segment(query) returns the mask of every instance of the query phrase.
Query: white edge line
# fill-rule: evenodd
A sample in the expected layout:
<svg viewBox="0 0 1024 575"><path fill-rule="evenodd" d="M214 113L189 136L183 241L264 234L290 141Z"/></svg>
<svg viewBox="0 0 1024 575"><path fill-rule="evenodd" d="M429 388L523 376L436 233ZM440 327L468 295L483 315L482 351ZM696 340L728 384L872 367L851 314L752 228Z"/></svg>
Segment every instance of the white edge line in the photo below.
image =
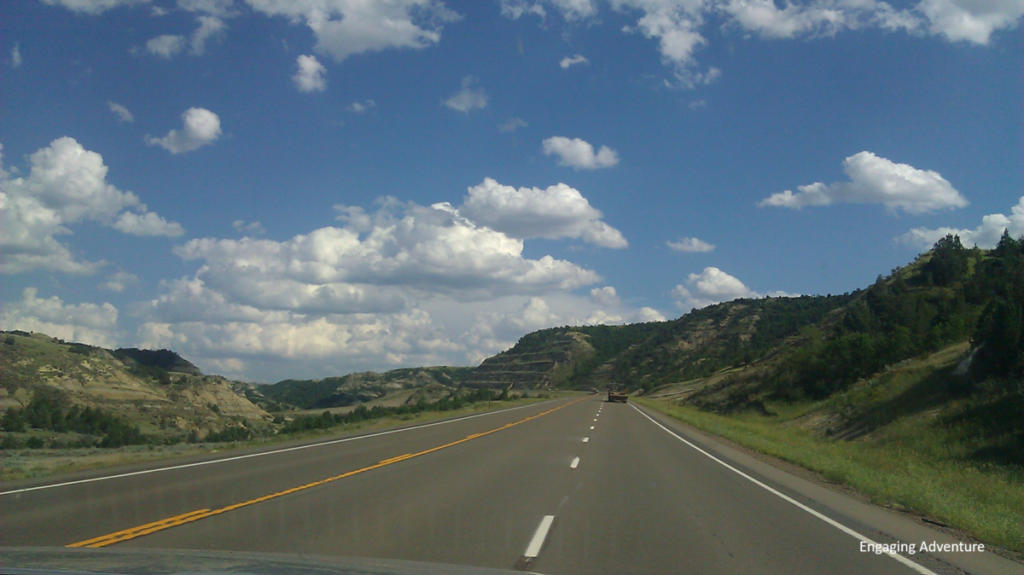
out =
<svg viewBox="0 0 1024 575"><path fill-rule="evenodd" d="M589 437L584 437L582 441L585 443L587 443L589 441Z"/></svg>
<svg viewBox="0 0 1024 575"><path fill-rule="evenodd" d="M570 466L573 469L577 468L578 465L580 461L580 457L576 457L572 462Z"/></svg>
<svg viewBox="0 0 1024 575"><path fill-rule="evenodd" d="M592 431L595 427L593 426L591 426L590 428ZM0 495L2 495L1 493Z"/></svg>
<svg viewBox="0 0 1024 575"><path fill-rule="evenodd" d="M534 405L540 405L535 403L506 409L487 412L464 417L393 430L384 431L376 433L321 442L263 452L232 457L138 471L119 474L38 486L0 492L1 496L73 485L141 475L227 462L324 446L409 431L466 420L478 417L513 411Z"/></svg>
<svg viewBox="0 0 1024 575"><path fill-rule="evenodd" d="M534 534L523 556L531 559L536 558L539 554L554 519L554 515L545 515Z"/></svg>
<svg viewBox="0 0 1024 575"><path fill-rule="evenodd" d="M652 418L634 405L629 404L638 412L660 428L697 451L762 488L833 526L847 534L868 544L878 546L878 543L859 533L782 493L716 457L670 430ZM888 552L887 555L923 575L938 575L932 571L894 552Z"/></svg>

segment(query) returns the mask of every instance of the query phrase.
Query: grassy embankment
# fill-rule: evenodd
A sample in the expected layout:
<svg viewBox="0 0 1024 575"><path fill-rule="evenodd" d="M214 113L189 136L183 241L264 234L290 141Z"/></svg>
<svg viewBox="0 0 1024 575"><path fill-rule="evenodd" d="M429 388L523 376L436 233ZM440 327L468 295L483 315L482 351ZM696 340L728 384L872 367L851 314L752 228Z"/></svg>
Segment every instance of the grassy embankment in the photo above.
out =
<svg viewBox="0 0 1024 575"><path fill-rule="evenodd" d="M38 478L80 471L161 460L167 460L203 454L303 440L332 437L358 432L384 430L400 426L420 424L502 409L506 409L559 398L569 395L561 392L549 392L550 398L522 398L514 400L475 403L457 410L443 411L427 411L415 414L379 418L325 429L283 434L271 437L228 443L214 443L162 445L136 445L110 449L91 448L79 449L24 449L0 451L0 481L9 481L26 478Z"/></svg>
<svg viewBox="0 0 1024 575"><path fill-rule="evenodd" d="M955 391L962 382L952 371L965 346L953 346L924 359L918 359L819 402L767 403L769 415L750 412L717 415L673 402L636 398L637 403L648 406L709 433L821 474L826 480L852 488L876 503L928 517L988 544L993 544L1019 553L1024 551L1024 468L1003 457L992 457L992 438L986 436L978 421L965 416L1000 406L982 405ZM844 422L828 431L822 429L837 421Z"/></svg>

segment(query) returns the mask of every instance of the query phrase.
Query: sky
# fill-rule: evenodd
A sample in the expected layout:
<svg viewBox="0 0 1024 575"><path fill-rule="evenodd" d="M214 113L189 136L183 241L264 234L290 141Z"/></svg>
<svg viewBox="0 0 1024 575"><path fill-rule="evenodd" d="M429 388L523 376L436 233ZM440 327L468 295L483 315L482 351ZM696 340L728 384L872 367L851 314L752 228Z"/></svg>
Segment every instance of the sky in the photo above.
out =
<svg viewBox="0 0 1024 575"><path fill-rule="evenodd" d="M510 347L525 333L550 326L661 321L734 298L849 293L908 263L946 233L958 233L965 244L992 247L1004 229L1024 235L1024 0L807 0L28 0L0 4L0 329L34 331L93 345L173 349L208 372L262 383L422 365L473 365Z"/></svg>

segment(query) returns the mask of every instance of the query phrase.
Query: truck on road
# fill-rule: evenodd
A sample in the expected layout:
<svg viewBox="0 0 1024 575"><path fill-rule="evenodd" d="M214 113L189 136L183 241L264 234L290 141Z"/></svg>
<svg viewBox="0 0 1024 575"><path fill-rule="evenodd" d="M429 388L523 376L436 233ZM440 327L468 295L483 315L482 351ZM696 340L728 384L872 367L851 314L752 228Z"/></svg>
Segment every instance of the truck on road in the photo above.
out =
<svg viewBox="0 0 1024 575"><path fill-rule="evenodd" d="M622 384L618 383L611 383L608 387L608 402L616 402L627 403L627 392Z"/></svg>

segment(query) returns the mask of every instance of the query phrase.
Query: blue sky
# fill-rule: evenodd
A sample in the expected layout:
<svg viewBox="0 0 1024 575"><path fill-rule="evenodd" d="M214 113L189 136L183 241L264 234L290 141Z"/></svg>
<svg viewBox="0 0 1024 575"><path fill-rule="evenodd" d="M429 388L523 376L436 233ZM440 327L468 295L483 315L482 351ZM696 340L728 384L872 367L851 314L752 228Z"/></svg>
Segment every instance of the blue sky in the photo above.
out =
<svg viewBox="0 0 1024 575"><path fill-rule="evenodd" d="M98 345L172 348L208 371L260 382L431 364L474 365L535 329L557 325L668 320L698 306L739 297L849 292L908 262L948 230L960 233L966 243L990 247L1004 229L1024 234L1024 140L1022 0L929 0L891 4L874 0L816 0L790 3L743 0L302 0L48 0L0 3L0 145L0 328L31 330Z"/></svg>

